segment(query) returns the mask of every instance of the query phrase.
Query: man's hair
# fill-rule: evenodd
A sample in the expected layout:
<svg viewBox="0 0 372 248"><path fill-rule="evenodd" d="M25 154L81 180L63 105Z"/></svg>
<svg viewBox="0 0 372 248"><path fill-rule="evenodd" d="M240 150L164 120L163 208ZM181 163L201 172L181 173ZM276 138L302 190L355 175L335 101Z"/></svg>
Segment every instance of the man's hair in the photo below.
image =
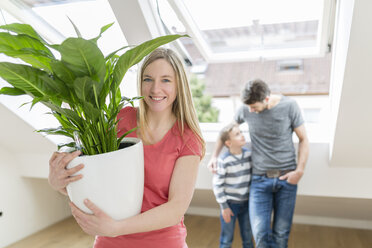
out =
<svg viewBox="0 0 372 248"><path fill-rule="evenodd" d="M241 95L241 99L244 104L253 104L257 102L263 102L266 97L270 95L270 90L268 86L263 80L259 79L256 79L252 80L247 83L242 91Z"/></svg>
<svg viewBox="0 0 372 248"><path fill-rule="evenodd" d="M232 130L235 127L239 125L237 124L233 122L234 123L231 123L224 127L222 129L220 132L220 141L221 141L224 146L225 144L225 142L230 139L229 134Z"/></svg>

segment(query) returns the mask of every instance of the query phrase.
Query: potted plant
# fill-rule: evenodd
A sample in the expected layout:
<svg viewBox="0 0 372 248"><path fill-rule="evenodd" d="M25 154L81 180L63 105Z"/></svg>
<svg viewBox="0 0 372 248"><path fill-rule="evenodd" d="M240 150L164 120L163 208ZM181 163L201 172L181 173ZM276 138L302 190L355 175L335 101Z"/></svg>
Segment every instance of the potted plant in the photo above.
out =
<svg viewBox="0 0 372 248"><path fill-rule="evenodd" d="M124 76L130 67L138 63L156 48L177 39L181 35L169 35L153 39L133 47L124 47L111 53L105 57L97 45L97 41L101 36L113 23L102 27L98 37L89 40L82 38L77 27L73 24L78 37L67 38L60 44L48 44L30 25L14 23L7 25L0 26L0 52L8 56L21 59L24 63L0 62L0 76L13 87L2 87L0 94L15 96L28 95L32 97L31 107L37 103L41 103L50 108L51 112L62 126L37 131L52 135L65 135L73 140L58 147L66 146L76 149L80 149L85 156L77 158L70 163L69 167L82 163L86 165L82 171L84 175L83 179L70 184L67 189L70 199L80 208L86 212L90 212L83 203L84 198L89 198L107 213L116 219L124 218L138 213L141 209L143 189L143 148L140 140L124 138L128 133L117 138L117 116L120 110L127 104L131 104L140 97L129 98L121 96L120 84ZM132 146L119 150L125 140L132 142ZM109 184L120 188L117 192L112 189L107 188ZM117 55L118 51L127 49L121 56ZM90 165L91 161L99 162L95 165ZM96 167L101 171L89 171ZM112 169L118 169L117 172L108 172ZM129 150L126 154L122 154L125 150Z"/></svg>

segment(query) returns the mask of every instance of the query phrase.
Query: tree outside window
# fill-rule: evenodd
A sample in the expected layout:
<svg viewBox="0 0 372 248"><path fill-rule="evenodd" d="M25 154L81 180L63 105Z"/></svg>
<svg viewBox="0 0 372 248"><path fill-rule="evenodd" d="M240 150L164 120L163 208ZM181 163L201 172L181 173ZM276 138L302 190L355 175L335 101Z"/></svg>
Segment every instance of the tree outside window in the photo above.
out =
<svg viewBox="0 0 372 248"><path fill-rule="evenodd" d="M216 108L212 106L212 97L208 95L205 94L205 84L203 80L199 78L195 75L192 75L190 79L190 85L193 97L193 99L196 110L198 116L199 122L218 122L219 110Z"/></svg>

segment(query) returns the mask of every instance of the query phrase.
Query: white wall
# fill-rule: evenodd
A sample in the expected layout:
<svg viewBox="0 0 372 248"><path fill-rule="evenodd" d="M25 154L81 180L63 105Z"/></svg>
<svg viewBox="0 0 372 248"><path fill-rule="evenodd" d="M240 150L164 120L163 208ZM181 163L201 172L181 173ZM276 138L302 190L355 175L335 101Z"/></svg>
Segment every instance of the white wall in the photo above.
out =
<svg viewBox="0 0 372 248"><path fill-rule="evenodd" d="M29 125L13 112L0 103L0 114L1 118L0 127L0 208L4 215L0 218L0 248L13 243L70 215L67 198L51 189L47 182L48 168L48 161L51 154L56 149L56 145L41 135L34 132L34 128ZM27 177L22 175L35 176L37 178ZM32 113L37 115L37 111Z"/></svg>
<svg viewBox="0 0 372 248"><path fill-rule="evenodd" d="M66 198L53 190L49 186L46 179L41 179L27 178L20 176L20 170L19 158L26 159L23 154L11 152L5 146L0 146L0 196L0 211L4 212L0 220L0 247L4 247L52 224L69 216L70 214ZM28 161L28 165L33 166L32 159Z"/></svg>

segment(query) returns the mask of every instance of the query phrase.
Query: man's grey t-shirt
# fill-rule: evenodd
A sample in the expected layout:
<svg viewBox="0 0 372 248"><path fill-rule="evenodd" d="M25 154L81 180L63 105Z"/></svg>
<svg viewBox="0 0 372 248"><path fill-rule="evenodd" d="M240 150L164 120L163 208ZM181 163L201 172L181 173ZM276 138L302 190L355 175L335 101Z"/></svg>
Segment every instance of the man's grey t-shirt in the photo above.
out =
<svg viewBox="0 0 372 248"><path fill-rule="evenodd" d="M248 123L250 136L252 144L252 160L253 174L262 174L268 170L293 170L297 167L295 148L292 140L293 130L304 123L300 110L297 104L294 100L282 95L281 99L277 105L270 109L266 109L259 113L249 112L248 106L244 105L239 108L235 116L235 121L240 124L244 122Z"/></svg>

